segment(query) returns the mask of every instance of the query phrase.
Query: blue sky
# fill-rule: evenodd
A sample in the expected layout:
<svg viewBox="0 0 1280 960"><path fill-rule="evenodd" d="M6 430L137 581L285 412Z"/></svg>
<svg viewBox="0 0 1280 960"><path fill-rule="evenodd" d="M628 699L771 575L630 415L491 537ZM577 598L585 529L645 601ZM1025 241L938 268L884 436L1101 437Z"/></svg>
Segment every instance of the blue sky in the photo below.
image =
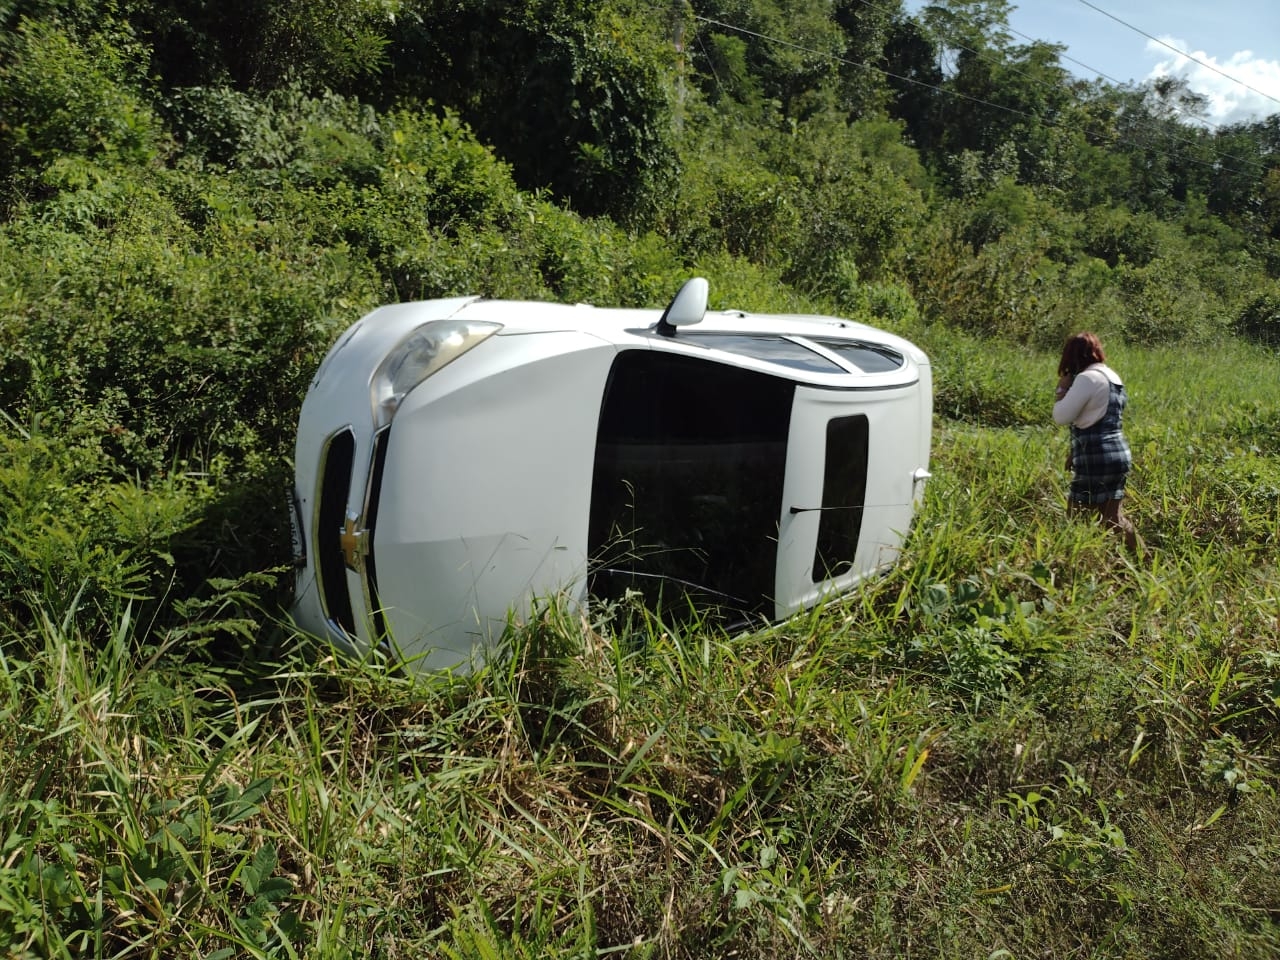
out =
<svg viewBox="0 0 1280 960"><path fill-rule="evenodd" d="M1208 119L1216 124L1256 119L1280 112L1280 0L1069 0L1029 0L1014 7L1009 19L1015 42L1027 42L1027 37L1066 45L1062 66L1089 80L1100 74L1116 82L1139 82L1166 75L1185 76L1193 90L1210 98ZM906 0L905 7L914 12L924 6L926 0Z"/></svg>

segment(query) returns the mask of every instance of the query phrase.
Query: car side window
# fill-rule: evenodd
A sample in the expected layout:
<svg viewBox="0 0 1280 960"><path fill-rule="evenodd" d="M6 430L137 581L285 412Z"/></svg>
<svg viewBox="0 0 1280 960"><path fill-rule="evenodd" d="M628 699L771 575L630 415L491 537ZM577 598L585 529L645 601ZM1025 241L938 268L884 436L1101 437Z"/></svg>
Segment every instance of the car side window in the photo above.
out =
<svg viewBox="0 0 1280 960"><path fill-rule="evenodd" d="M822 505L812 573L815 582L836 576L850 568L855 559L864 509L868 454L868 417L860 414L831 419L827 425Z"/></svg>
<svg viewBox="0 0 1280 960"><path fill-rule="evenodd" d="M683 343L708 347L735 353L798 370L822 373L846 374L845 369L801 343L785 337L755 334L705 333L687 333L682 338Z"/></svg>
<svg viewBox="0 0 1280 960"><path fill-rule="evenodd" d="M789 380L698 357L653 350L623 350L615 360L604 393L596 445L589 532L593 595L618 600L629 590L638 590L652 607L665 611L680 611L692 598L699 609L718 608L738 613L772 615L778 530L794 384Z"/></svg>
<svg viewBox="0 0 1280 960"><path fill-rule="evenodd" d="M904 358L902 354L887 347L854 341L830 338L812 337L812 341L840 355L865 373L871 374L888 372L899 369L904 365Z"/></svg>

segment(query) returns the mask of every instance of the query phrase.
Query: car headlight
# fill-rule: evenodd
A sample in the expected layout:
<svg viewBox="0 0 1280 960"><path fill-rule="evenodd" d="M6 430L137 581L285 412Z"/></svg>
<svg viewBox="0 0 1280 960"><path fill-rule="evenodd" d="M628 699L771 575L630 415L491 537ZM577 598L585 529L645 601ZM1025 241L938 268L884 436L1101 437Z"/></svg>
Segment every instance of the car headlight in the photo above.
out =
<svg viewBox="0 0 1280 960"><path fill-rule="evenodd" d="M379 428L389 424L404 397L421 382L501 329L503 324L493 322L447 319L429 322L417 328L399 342L387 355L375 371L371 383L371 403L375 422Z"/></svg>

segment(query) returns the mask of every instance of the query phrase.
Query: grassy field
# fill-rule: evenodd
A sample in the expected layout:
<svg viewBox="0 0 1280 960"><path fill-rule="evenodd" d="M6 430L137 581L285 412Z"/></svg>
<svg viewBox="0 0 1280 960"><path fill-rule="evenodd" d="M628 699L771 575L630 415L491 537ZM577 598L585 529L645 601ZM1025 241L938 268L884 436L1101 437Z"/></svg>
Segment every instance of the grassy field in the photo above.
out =
<svg viewBox="0 0 1280 960"><path fill-rule="evenodd" d="M1265 957L1280 954L1280 808L1275 795L1280 704L1280 358L1241 346L1113 351L1130 390L1127 430L1137 462L1127 507L1147 545L1136 557L1096 525L1068 520L1064 507L1066 433L1047 424L1056 357L921 331L938 383L933 479L902 562L884 578L824 609L746 636L662 625L637 608L595 609L587 620L557 605L508 635L511 656L469 676L422 681L335 657L288 631L251 581L223 582L183 628L149 622L144 601L35 591L0 652L0 957L598 958L603 957Z"/></svg>

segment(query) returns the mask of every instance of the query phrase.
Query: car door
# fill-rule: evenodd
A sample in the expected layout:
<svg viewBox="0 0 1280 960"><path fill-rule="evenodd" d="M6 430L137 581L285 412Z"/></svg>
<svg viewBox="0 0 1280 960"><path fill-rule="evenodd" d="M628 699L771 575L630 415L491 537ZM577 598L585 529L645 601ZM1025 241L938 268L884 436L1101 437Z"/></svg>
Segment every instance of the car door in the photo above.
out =
<svg viewBox="0 0 1280 960"><path fill-rule="evenodd" d="M916 485L927 460L928 441L919 437L925 421L920 381L871 388L835 389L798 385L793 403L782 507L778 524L776 616L784 616L815 603L825 594L846 590L860 579L892 563L912 520Z"/></svg>

